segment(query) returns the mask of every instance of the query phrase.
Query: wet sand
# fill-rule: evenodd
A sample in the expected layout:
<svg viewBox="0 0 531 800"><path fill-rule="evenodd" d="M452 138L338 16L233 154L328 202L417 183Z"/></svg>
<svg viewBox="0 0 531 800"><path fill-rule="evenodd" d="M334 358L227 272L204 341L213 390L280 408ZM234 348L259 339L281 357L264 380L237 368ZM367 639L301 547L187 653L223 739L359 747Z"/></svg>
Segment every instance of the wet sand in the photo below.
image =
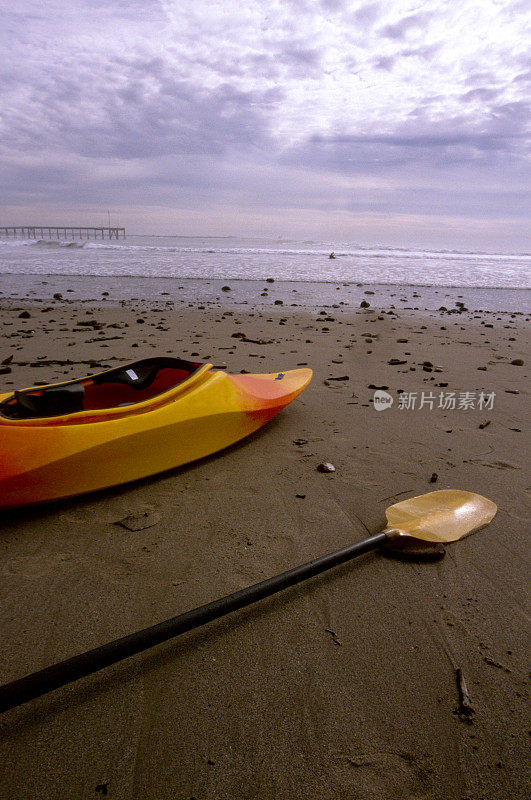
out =
<svg viewBox="0 0 531 800"><path fill-rule="evenodd" d="M449 311L414 311L422 300L409 296L393 310L367 293L364 308L333 304L314 309L275 303L270 285L270 306L234 306L228 290L221 300L189 306L168 295L157 301L94 302L41 298L0 301L0 392L43 382L63 380L156 354L210 361L231 371L269 372L308 364L315 374L306 392L261 431L225 452L166 474L88 496L3 514L1 539L1 683L166 618L362 538L382 526L386 507L407 497L441 488L463 488L483 494L498 503L499 513L488 528L447 548L446 558L436 563L406 563L374 554L35 701L0 717L0 797L74 800L97 797L195 800L338 800L410 800L517 800L525 797L527 644L526 481L528 355L523 314L466 311L453 303ZM148 508L161 518L157 525L131 532L114 523ZM474 714L459 714L458 670L465 680ZM372 401L376 388L391 394L392 408L377 413ZM456 392L456 408L439 408L440 395ZM332 462L337 472L325 475L315 468L322 461Z"/></svg>

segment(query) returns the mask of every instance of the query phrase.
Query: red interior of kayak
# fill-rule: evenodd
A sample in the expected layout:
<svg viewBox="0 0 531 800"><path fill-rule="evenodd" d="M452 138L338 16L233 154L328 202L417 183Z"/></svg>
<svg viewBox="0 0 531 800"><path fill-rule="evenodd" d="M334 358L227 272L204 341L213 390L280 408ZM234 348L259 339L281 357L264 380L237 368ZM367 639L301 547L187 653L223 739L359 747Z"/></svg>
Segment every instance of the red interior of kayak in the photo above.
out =
<svg viewBox="0 0 531 800"><path fill-rule="evenodd" d="M108 382L98 385L89 379L82 382L85 388L85 394L83 400L83 410L94 410L115 407L124 404L142 402L166 391L184 381L190 376L190 372L182 369L165 368L160 370L152 383L147 387L140 389L121 383Z"/></svg>
<svg viewBox="0 0 531 800"><path fill-rule="evenodd" d="M76 381L15 392L13 396L7 398L0 407L0 415L13 419L31 419L66 415L82 411L94 411L141 403L162 394L184 382L200 368L201 364L168 357L153 357Z"/></svg>

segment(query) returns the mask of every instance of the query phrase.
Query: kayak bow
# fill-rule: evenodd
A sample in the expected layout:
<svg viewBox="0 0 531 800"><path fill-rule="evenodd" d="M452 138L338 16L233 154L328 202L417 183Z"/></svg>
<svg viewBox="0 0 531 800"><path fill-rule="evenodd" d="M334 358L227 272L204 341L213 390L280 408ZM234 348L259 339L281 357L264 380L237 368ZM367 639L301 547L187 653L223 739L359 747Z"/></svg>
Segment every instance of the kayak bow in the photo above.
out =
<svg viewBox="0 0 531 800"><path fill-rule="evenodd" d="M311 380L312 369L299 369L270 374L229 374L213 368L212 364L200 364L173 358L160 357L147 359L78 380L30 388L9 394L0 394L0 507L6 508L61 498L105 488L168 470L221 450L257 430L299 395Z"/></svg>

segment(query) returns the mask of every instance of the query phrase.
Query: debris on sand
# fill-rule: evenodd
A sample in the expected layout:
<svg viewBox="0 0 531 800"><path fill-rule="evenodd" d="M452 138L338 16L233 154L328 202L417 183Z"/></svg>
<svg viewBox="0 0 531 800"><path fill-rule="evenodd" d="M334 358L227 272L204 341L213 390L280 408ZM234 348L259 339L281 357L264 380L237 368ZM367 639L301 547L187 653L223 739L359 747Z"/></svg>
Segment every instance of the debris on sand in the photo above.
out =
<svg viewBox="0 0 531 800"><path fill-rule="evenodd" d="M464 676L461 668L456 668L456 678L459 694L459 703L458 714L460 718L469 723L473 722L471 718L475 713L475 710L472 704Z"/></svg>
<svg viewBox="0 0 531 800"><path fill-rule="evenodd" d="M147 509L139 513L129 515L124 518L113 523L132 531L139 531L155 525L160 521L160 515L149 509Z"/></svg>

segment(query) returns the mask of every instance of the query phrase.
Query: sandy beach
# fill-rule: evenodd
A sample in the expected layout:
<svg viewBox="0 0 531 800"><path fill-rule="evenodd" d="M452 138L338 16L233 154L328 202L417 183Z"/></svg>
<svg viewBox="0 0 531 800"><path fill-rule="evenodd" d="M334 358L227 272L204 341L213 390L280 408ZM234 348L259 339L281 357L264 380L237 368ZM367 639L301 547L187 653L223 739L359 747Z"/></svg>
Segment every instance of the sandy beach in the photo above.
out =
<svg viewBox="0 0 531 800"><path fill-rule="evenodd" d="M158 299L78 301L64 290L60 299L38 296L0 300L0 391L73 378L155 354L209 361L230 371L269 372L304 365L314 369L313 381L300 397L258 433L220 454L141 482L43 506L3 513L1 538L1 683L8 681L241 588L360 539L384 526L385 509L394 502L436 489L459 488L479 492L498 504L498 514L487 529L448 547L444 560L433 563L402 562L376 553L76 683L0 716L0 799L78 800L97 797L193 800L524 800L527 750L526 704L527 646L526 477L528 356L525 314L475 310L441 300L446 310L423 311L422 297L406 287L394 303L365 288L364 307L334 303L311 309L275 297L272 284L259 284L261 308L231 303L231 289L197 306L170 293ZM160 520L145 530L128 531L115 522L148 509ZM473 713L461 714L457 672L465 678ZM393 396L393 407L377 413L371 399L378 388ZM331 475L316 470L324 460L335 465Z"/></svg>

